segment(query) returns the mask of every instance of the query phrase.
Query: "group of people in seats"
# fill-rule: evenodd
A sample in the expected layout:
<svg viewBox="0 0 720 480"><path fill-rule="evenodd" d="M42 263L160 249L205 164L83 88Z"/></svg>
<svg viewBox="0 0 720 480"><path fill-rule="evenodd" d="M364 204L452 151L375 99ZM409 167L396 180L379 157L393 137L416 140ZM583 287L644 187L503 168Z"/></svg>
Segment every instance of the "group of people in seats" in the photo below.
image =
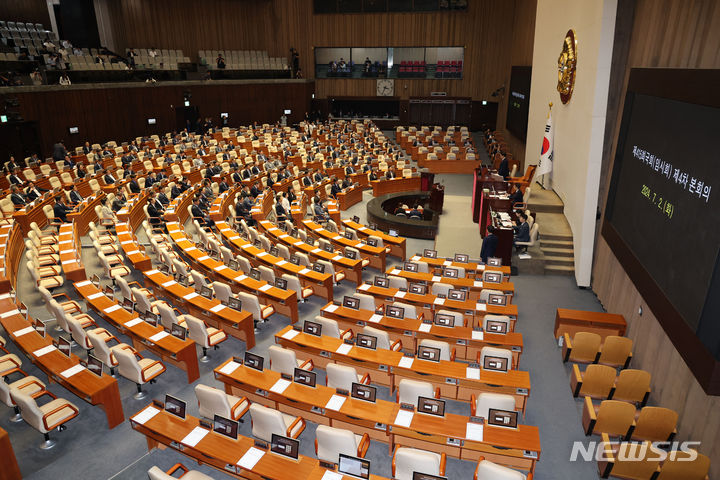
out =
<svg viewBox="0 0 720 480"><path fill-rule="evenodd" d="M572 362L571 385L574 397L583 397L582 423L586 436L596 435L607 441L614 441L619 443L605 454L612 461L599 463L600 474L604 478L610 476L620 478L655 478L653 475L660 474L657 478L677 478L703 480L709 469L709 458L692 450L698 457L694 460L675 462L678 457L686 458L689 452L660 452L657 448L673 448L672 442L677 434L678 414L671 409L646 405L651 391L651 375L645 371L628 368L632 359L633 341L626 337L612 335L602 336L598 333L580 331L571 336L566 332L563 336L562 354L564 362ZM628 458L622 454L628 446L627 442L642 443L642 451L635 465L627 465ZM666 454L671 460L666 464L659 458ZM631 471L644 472L639 476L627 476ZM580 371L578 364L588 365L584 372ZM680 476L672 476L670 472L680 472Z"/></svg>

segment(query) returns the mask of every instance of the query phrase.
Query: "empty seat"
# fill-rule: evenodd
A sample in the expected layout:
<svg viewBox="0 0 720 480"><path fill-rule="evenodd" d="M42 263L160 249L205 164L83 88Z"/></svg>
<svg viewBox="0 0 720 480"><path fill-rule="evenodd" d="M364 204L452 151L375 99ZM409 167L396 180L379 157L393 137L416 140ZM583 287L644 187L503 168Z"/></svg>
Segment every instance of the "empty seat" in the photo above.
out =
<svg viewBox="0 0 720 480"><path fill-rule="evenodd" d="M285 375L293 376L295 368L299 368L305 370L312 371L314 368L313 360L309 359L304 361L297 359L295 352L277 345L271 345L268 349L270 360L270 369Z"/></svg>
<svg viewBox="0 0 720 480"><path fill-rule="evenodd" d="M489 418L489 409L494 409L510 411L516 410L516 404L515 399L512 395L489 392L481 392L476 397L474 393L471 396L471 412L473 416L482 417L486 419Z"/></svg>
<svg viewBox="0 0 720 480"><path fill-rule="evenodd" d="M630 435L630 440L645 440L655 442L671 442L677 433L676 427L678 418L678 414L674 411L668 408L649 406L645 406L641 410L631 434Z"/></svg>
<svg viewBox="0 0 720 480"><path fill-rule="evenodd" d="M509 316L504 315L500 315L486 314L483 319L483 325L482 327L484 331L493 332L502 332L503 328L501 324L505 324L504 332L511 332L511 320Z"/></svg>
<svg viewBox="0 0 720 480"><path fill-rule="evenodd" d="M435 398L440 398L440 388L434 388L432 383L402 378L397 386L396 401L401 404L411 404L417 408L418 403L418 397Z"/></svg>
<svg viewBox="0 0 720 480"><path fill-rule="evenodd" d="M148 470L148 476L150 480L176 480L176 478L182 478L186 480L212 480L214 478L195 470L189 470L183 465L178 463L165 472L155 465ZM174 475L179 469L183 472L179 477L175 477Z"/></svg>
<svg viewBox="0 0 720 480"><path fill-rule="evenodd" d="M118 362L118 372L124 377L136 383L137 387L137 393L133 396L137 400L144 399L147 395L142 389L142 385L154 382L154 379L166 370L165 366L159 361L153 360L149 358L143 358L132 349L115 346L112 350Z"/></svg>
<svg viewBox="0 0 720 480"><path fill-rule="evenodd" d="M330 427L325 425L318 425L316 430L315 451L318 460L331 463L338 463L340 454L364 458L370 443L369 434L357 435L348 430Z"/></svg>
<svg viewBox="0 0 720 480"><path fill-rule="evenodd" d="M484 459L484 457L480 457L478 464L474 473L473 480L526 480L528 477L522 473L507 467L496 464Z"/></svg>
<svg viewBox="0 0 720 480"><path fill-rule="evenodd" d="M512 351L505 348L502 348L487 346L481 348L480 352L478 354L478 362L483 369L487 368L490 369L500 369L502 361L504 358L508 370L513 369L513 360ZM491 360L488 361L488 365L486 367L486 357L491 357L498 360L494 360L495 365L490 365Z"/></svg>
<svg viewBox="0 0 720 480"><path fill-rule="evenodd" d="M15 416L9 418L11 422L17 422L22 421L22 416L18 407L12 399L11 394L11 390L18 390L23 393L31 396L41 391L45 390L46 385L40 380L34 376L28 376L25 372L18 368L3 373L4 381L0 381L0 400L6 405L15 409ZM15 374L22 377L11 381L10 376Z"/></svg>
<svg viewBox="0 0 720 480"><path fill-rule="evenodd" d="M456 354L456 348L451 348L448 342L434 340L428 339L420 339L419 346L434 348L438 349L440 353L440 361L454 361Z"/></svg>
<svg viewBox="0 0 720 480"><path fill-rule="evenodd" d="M394 479L399 480L413 480L413 476L414 472L422 473L439 476L445 475L446 453L439 454L413 448L403 447L397 444L392 461L392 474Z"/></svg>
<svg viewBox="0 0 720 480"><path fill-rule="evenodd" d="M632 427L635 417L636 410L634 406L627 402L612 400L605 400L601 402L599 406L594 405L590 397L585 397L582 418L583 428L586 435L596 434L599 435L604 433L613 438L626 438Z"/></svg>
<svg viewBox="0 0 720 480"><path fill-rule="evenodd" d="M246 397L236 397L225 393L224 391L204 385L198 384L195 388L195 393L198 400L199 410L199 414L204 417L212 419L216 415L235 420L239 420L249 411L250 403Z"/></svg>
<svg viewBox="0 0 720 480"><path fill-rule="evenodd" d="M203 355L199 360L204 363L208 362L207 349L211 347L217 349L219 344L227 339L226 333L221 329L217 329L212 327L208 327L203 321L191 315L185 315L185 319L188 329L188 334L189 338L196 342L202 349Z"/></svg>
<svg viewBox="0 0 720 480"><path fill-rule="evenodd" d="M626 337L616 336L607 336L600 348L600 354L596 363L618 368L628 368L629 364L632 359L632 340Z"/></svg>
<svg viewBox="0 0 720 480"><path fill-rule="evenodd" d="M270 443L273 434L293 438L297 438L305 428L305 420L301 417L296 417L282 413L274 409L255 403L249 407L252 423L252 435L257 438Z"/></svg>
<svg viewBox="0 0 720 480"><path fill-rule="evenodd" d="M389 335L386 331L375 328L374 327L364 326L362 332L363 334L372 336L377 338L377 349L384 349L396 351L400 351L402 348L402 343L400 339L396 340L397 341L391 343Z"/></svg>
<svg viewBox="0 0 720 480"><path fill-rule="evenodd" d="M352 387L352 383L357 383L369 385L371 380L369 374L361 375L358 374L355 368L335 363L328 363L326 367L326 383L328 387L350 391Z"/></svg>
<svg viewBox="0 0 720 480"><path fill-rule="evenodd" d="M64 399L58 397L46 390L31 395L19 389L11 390L11 397L20 410L23 420L42 433L43 433L45 440L40 446L41 449L50 449L57 443L49 437L49 432L56 428L60 430L64 428L64 424L79 415L79 409L72 403ZM37 399L45 395L49 396L53 400L42 405L38 405Z"/></svg>
<svg viewBox="0 0 720 480"><path fill-rule="evenodd" d="M337 321L326 317L320 316L315 316L313 321L320 324L322 326L321 333L323 336L327 336L340 339L350 339L354 337L353 333L351 329L346 330L341 332L338 325Z"/></svg>
<svg viewBox="0 0 720 480"><path fill-rule="evenodd" d="M572 339L567 333L564 334L563 351L563 362L570 361L576 363L595 363L599 352L602 338L598 334L590 332L577 332Z"/></svg>

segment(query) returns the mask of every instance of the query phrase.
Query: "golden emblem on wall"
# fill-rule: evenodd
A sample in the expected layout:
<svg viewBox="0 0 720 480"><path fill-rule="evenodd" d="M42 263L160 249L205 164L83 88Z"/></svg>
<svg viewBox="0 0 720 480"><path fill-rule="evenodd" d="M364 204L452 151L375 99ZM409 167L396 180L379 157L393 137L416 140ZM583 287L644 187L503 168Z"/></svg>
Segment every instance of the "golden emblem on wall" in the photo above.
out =
<svg viewBox="0 0 720 480"><path fill-rule="evenodd" d="M567 104L571 98L575 82L577 61L577 42L574 30L569 29L563 42L563 47L560 55L558 59L558 78L557 89L560 94L561 100L563 104Z"/></svg>

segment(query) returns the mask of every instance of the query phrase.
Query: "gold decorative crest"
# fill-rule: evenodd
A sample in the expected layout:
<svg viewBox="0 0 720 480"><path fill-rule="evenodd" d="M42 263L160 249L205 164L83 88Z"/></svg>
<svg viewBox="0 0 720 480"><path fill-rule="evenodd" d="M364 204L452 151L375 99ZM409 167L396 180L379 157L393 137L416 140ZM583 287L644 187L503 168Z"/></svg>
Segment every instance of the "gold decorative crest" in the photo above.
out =
<svg viewBox="0 0 720 480"><path fill-rule="evenodd" d="M570 29L567 33L563 43L563 47L560 55L558 59L558 78L557 89L560 94L561 100L563 104L567 104L570 100L572 95L576 76L577 56L577 42L574 30Z"/></svg>

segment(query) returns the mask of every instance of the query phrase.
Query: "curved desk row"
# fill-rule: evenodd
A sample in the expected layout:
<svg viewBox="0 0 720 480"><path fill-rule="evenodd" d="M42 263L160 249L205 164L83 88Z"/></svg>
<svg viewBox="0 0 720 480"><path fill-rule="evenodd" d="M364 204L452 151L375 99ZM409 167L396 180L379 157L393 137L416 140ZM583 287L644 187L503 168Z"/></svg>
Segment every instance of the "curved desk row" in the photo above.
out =
<svg viewBox="0 0 720 480"><path fill-rule="evenodd" d="M386 268L386 252L384 247L374 247L362 242L346 238L338 233L331 232L325 229L320 225L310 220L304 220L303 224L306 228L306 232L310 233L318 238L323 238L338 246L340 248L350 247L359 250L362 255L370 261L370 266L384 272Z"/></svg>
<svg viewBox="0 0 720 480"><path fill-rule="evenodd" d="M473 300L477 300L481 291L485 289L497 290L503 292L508 298L508 303L510 303L514 294L514 284L510 282L495 283L485 282L466 277L460 278L454 278L434 275L433 273L416 272L412 272L395 268L390 268L385 272L389 275L405 278L409 282L430 284L439 282L449 284L459 289L467 289L469 292L468 296Z"/></svg>

